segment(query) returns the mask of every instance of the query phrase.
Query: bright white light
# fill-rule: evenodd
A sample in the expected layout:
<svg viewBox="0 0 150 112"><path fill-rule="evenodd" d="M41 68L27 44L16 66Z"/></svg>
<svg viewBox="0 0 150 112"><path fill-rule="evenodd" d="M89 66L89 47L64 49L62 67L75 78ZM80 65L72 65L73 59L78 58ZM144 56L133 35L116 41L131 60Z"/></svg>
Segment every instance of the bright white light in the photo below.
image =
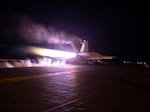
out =
<svg viewBox="0 0 150 112"><path fill-rule="evenodd" d="M126 61L123 61L123 63L126 63Z"/></svg>
<svg viewBox="0 0 150 112"><path fill-rule="evenodd" d="M72 52L63 51L57 50L47 49L45 48L31 47L30 46L29 51L35 54L43 56L55 57L58 58L56 57L63 58L72 58L76 57L76 53Z"/></svg>

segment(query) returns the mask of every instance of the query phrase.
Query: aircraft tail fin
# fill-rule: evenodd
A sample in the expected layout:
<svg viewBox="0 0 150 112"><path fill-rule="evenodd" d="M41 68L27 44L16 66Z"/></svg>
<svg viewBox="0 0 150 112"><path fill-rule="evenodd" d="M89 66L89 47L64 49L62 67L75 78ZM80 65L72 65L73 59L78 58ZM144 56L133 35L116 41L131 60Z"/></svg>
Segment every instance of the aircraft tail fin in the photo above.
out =
<svg viewBox="0 0 150 112"><path fill-rule="evenodd" d="M88 41L87 40L83 40L80 50L80 52L84 53L89 52L88 43Z"/></svg>

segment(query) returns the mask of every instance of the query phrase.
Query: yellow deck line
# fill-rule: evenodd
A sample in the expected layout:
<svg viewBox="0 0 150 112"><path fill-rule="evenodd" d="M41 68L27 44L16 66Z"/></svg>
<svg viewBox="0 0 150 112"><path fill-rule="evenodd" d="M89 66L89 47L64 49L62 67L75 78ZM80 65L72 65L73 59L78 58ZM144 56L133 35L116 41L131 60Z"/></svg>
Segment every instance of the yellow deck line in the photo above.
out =
<svg viewBox="0 0 150 112"><path fill-rule="evenodd" d="M148 64L144 64L145 67L150 68L150 66Z"/></svg>
<svg viewBox="0 0 150 112"><path fill-rule="evenodd" d="M40 78L52 76L57 75L66 74L75 72L77 71L71 71L67 72L60 72L52 73L37 75L23 76L13 77L0 79L0 83L3 83L14 82L26 80L28 80Z"/></svg>

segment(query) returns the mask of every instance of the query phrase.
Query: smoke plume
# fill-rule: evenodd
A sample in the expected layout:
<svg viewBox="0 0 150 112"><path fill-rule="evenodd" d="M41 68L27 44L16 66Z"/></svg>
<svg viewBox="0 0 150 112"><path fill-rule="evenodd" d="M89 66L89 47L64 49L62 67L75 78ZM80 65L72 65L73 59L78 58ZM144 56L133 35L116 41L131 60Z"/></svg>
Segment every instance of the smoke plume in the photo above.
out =
<svg viewBox="0 0 150 112"><path fill-rule="evenodd" d="M35 22L34 22L30 19L28 17L24 17L22 18L21 19L19 23L18 30L18 32L17 30L19 36L23 38L26 42L31 43L49 43L47 44L51 43L66 44L70 42L72 42L76 43L78 41L79 43L80 38L74 35L69 34L63 31L59 31L50 26L48 27L44 26L43 24L39 24Z"/></svg>

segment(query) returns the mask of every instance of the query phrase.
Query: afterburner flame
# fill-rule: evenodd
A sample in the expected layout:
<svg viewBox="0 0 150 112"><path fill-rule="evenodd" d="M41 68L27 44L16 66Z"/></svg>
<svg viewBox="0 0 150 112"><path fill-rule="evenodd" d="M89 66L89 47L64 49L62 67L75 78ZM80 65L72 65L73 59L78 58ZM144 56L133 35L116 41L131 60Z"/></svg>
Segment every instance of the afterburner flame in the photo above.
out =
<svg viewBox="0 0 150 112"><path fill-rule="evenodd" d="M73 58L76 57L76 53L72 52L63 51L57 50L47 49L45 48L31 47L29 49L30 52L36 54L37 55L46 56L53 57L58 58L56 57L61 58L67 58L65 59L69 58Z"/></svg>

